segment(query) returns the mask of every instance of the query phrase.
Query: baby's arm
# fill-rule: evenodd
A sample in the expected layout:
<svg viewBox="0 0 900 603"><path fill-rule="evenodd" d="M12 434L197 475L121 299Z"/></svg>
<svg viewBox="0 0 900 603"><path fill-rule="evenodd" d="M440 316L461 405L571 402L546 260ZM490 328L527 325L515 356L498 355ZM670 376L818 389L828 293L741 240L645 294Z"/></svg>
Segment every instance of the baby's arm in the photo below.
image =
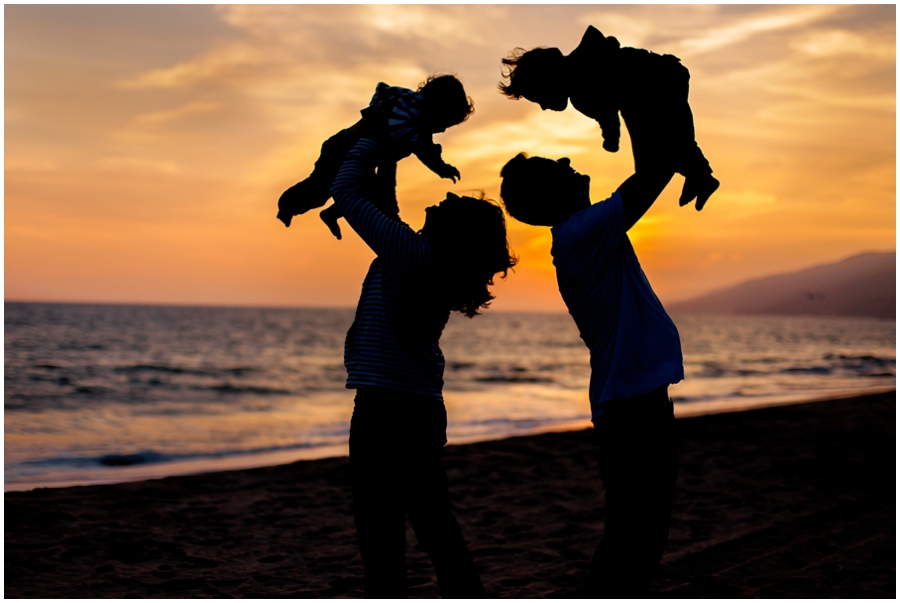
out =
<svg viewBox="0 0 900 603"><path fill-rule="evenodd" d="M444 162L442 158L442 149L441 145L428 141L421 141L413 152L422 163L432 171L442 178L452 179L454 183L461 178L460 173L457 168Z"/></svg>
<svg viewBox="0 0 900 603"><path fill-rule="evenodd" d="M620 122L617 108L608 107L601 111L596 118L601 128L604 141L603 148L609 152L617 152L619 148L620 132Z"/></svg>
<svg viewBox="0 0 900 603"><path fill-rule="evenodd" d="M573 106L582 113L598 122L601 128L604 141L603 148L609 152L617 152L619 148L620 130L620 124L618 110L619 109L602 97L598 91L589 102L580 101L577 105L573 99Z"/></svg>

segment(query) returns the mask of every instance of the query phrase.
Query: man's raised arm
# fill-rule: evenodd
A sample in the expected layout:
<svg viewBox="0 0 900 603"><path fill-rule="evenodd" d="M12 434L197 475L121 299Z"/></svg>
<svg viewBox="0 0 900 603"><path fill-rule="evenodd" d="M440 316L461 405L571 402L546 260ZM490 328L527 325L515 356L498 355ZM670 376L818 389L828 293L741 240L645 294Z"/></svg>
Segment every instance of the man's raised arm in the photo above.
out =
<svg viewBox="0 0 900 603"><path fill-rule="evenodd" d="M659 173L650 175L637 173L628 178L618 189L622 198L625 228L627 232L649 209L670 181L674 173L669 173Z"/></svg>

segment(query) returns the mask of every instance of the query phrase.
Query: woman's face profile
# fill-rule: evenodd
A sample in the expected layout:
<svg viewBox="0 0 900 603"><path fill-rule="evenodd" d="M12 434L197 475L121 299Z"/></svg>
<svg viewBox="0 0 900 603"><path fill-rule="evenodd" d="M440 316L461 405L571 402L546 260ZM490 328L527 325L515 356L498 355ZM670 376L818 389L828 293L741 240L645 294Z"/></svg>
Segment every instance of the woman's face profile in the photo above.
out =
<svg viewBox="0 0 900 603"><path fill-rule="evenodd" d="M448 192L446 198L435 205L425 207L426 219L422 229L423 233L435 230L436 227L445 226L451 213L458 208L460 198L452 193Z"/></svg>

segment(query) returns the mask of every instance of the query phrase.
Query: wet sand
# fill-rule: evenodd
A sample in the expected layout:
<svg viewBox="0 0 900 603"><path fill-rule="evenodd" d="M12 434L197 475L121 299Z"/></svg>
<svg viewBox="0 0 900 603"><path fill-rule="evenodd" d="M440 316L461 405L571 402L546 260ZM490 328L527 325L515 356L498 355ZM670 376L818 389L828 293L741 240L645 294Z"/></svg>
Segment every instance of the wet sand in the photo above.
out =
<svg viewBox="0 0 900 603"><path fill-rule="evenodd" d="M893 393L727 414L680 419L680 469L668 547L652 591L656 597L892 597L896 595L895 446L896 397ZM346 457L271 467L112 485L5 493L5 598L166 597L362 597L362 566L355 540ZM447 447L446 461L456 513L490 595L505 598L578 597L594 547L602 535L603 498L589 429ZM411 597L437 597L433 571L409 528L407 564Z"/></svg>

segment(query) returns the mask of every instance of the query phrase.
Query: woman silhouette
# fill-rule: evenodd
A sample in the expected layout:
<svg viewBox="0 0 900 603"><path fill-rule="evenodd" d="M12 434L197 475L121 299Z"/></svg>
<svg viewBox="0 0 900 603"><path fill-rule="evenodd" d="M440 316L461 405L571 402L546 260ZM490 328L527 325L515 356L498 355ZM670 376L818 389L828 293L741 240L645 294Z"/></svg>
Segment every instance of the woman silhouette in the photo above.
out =
<svg viewBox="0 0 900 603"><path fill-rule="evenodd" d="M442 598L483 597L484 589L450 506L443 460L447 420L442 396L444 360L438 342L452 310L473 317L494 298L488 290L498 272L505 276L515 262L509 250L504 217L500 207L487 200L448 194L444 201L426 209L426 222L418 234L405 224L390 219L365 198L363 181L375 167L380 143L364 136L348 155L332 187L332 196L349 224L377 254L364 281L355 319L345 341L345 363L348 373L347 387L357 390L350 432L350 457L355 521L364 564L366 597L405 598L405 517L408 513L419 544L430 555Z"/></svg>

